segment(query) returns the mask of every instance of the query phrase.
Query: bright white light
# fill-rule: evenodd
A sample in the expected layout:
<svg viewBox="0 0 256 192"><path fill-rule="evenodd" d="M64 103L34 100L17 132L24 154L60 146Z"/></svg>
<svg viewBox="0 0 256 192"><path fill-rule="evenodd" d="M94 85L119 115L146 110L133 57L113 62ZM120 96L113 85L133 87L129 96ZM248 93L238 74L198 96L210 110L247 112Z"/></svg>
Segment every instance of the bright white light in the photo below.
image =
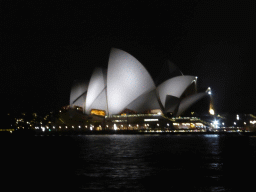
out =
<svg viewBox="0 0 256 192"><path fill-rule="evenodd" d="M144 121L159 121L159 119L144 119Z"/></svg>
<svg viewBox="0 0 256 192"><path fill-rule="evenodd" d="M215 113L213 109L210 109L209 112L211 115L214 115Z"/></svg>
<svg viewBox="0 0 256 192"><path fill-rule="evenodd" d="M246 122L244 122L244 125L246 125Z"/></svg>
<svg viewBox="0 0 256 192"><path fill-rule="evenodd" d="M221 124L224 125L224 122Z"/></svg>
<svg viewBox="0 0 256 192"><path fill-rule="evenodd" d="M236 122L234 122L234 125L236 125Z"/></svg>
<svg viewBox="0 0 256 192"><path fill-rule="evenodd" d="M217 128L218 128L218 126L219 122L216 120L214 120L213 123L214 127Z"/></svg>
<svg viewBox="0 0 256 192"><path fill-rule="evenodd" d="M208 91L208 94L211 95L213 93L210 91Z"/></svg>
<svg viewBox="0 0 256 192"><path fill-rule="evenodd" d="M114 130L117 130L117 127L115 123L114 126Z"/></svg>
<svg viewBox="0 0 256 192"><path fill-rule="evenodd" d="M167 126L169 126L169 123L167 123Z"/></svg>
<svg viewBox="0 0 256 192"><path fill-rule="evenodd" d="M239 115L236 115L236 119L239 120Z"/></svg>

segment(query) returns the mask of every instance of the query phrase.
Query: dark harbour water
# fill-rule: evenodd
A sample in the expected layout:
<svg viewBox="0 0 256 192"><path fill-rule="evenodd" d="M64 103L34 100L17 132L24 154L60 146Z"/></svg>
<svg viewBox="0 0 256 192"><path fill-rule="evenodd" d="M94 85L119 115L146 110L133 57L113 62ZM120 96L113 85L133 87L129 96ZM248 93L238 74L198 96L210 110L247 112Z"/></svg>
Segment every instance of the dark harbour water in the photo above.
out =
<svg viewBox="0 0 256 192"><path fill-rule="evenodd" d="M148 135L94 135L60 136L1 136L1 163L2 167L1 176L1 188L8 187L8 191L18 190L35 191L43 190L48 191L52 191L56 190L61 191L67 190L68 191L254 191L256 180L256 137L252 136L207 134L199 135L194 134L180 135L163 135L152 134Z"/></svg>

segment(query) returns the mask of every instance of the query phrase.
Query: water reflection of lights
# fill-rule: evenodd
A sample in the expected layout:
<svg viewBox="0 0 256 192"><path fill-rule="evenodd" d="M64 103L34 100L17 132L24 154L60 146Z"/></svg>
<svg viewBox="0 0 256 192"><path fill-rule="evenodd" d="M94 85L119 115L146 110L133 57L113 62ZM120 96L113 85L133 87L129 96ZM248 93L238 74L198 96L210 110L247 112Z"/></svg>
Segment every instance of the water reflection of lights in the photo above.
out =
<svg viewBox="0 0 256 192"><path fill-rule="evenodd" d="M207 134L203 136L207 137L218 137L220 135L216 134Z"/></svg>

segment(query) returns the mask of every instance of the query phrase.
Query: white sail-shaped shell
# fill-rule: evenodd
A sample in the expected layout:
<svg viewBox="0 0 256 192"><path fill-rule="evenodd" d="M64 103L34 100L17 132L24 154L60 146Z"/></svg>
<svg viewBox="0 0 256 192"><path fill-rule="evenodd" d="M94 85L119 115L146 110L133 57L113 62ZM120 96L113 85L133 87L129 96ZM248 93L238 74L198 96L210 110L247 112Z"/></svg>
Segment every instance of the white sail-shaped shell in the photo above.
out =
<svg viewBox="0 0 256 192"><path fill-rule="evenodd" d="M154 83L150 75L143 65L135 58L127 52L114 48L112 48L110 54L108 66L107 81L107 95L109 115L116 114L120 113L126 106L134 100L141 95L154 89L155 89Z"/></svg>
<svg viewBox="0 0 256 192"><path fill-rule="evenodd" d="M75 80L73 83L71 90L70 97L70 106L73 107L74 105L79 106L83 108L84 108L86 96L88 85L88 81L82 80Z"/></svg>
<svg viewBox="0 0 256 192"><path fill-rule="evenodd" d="M102 91L94 101L88 109L88 111L91 111L92 109L103 110L106 112L107 112L107 106L106 93L106 89L102 90Z"/></svg>
<svg viewBox="0 0 256 192"><path fill-rule="evenodd" d="M164 107L165 105L166 99L166 95L170 95L175 97L180 98L180 97L189 85L195 80L195 76L179 76L172 78L160 84L157 88L157 92L159 96L161 102Z"/></svg>
<svg viewBox="0 0 256 192"><path fill-rule="evenodd" d="M106 79L104 74L104 70L101 68L95 68L90 80L87 93L86 104L86 113L89 114L90 114L90 110L92 109L92 106L91 106L99 95L101 94L106 87Z"/></svg>

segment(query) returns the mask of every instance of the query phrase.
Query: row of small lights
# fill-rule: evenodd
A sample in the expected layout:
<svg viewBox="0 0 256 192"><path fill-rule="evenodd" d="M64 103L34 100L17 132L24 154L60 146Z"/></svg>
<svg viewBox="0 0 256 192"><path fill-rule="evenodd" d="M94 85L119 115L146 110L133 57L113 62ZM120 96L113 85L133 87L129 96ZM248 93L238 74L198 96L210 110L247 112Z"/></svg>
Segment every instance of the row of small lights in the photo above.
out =
<svg viewBox="0 0 256 192"><path fill-rule="evenodd" d="M49 129L50 127L49 126L43 127L45 126L41 126L41 130L42 129L46 129L44 128ZM94 126L94 125L90 125L90 129L95 127ZM35 129L40 129L40 127L36 126L38 127L35 127ZM61 126L56 126L60 129L63 127ZM78 127L79 129L83 127L79 125ZM55 126L51 127L54 129L57 127ZM70 126L74 129L76 127L74 126ZM145 124L145 126L149 126L149 124ZM65 126L66 130L68 127L69 126ZM139 124L138 124L135 126L139 127ZM167 126L169 126L169 123L167 123ZM129 127L131 127L131 124L129 124ZM85 126L85 128L88 128L88 126ZM158 123L157 126L160 126ZM109 127L107 124L106 127ZM101 127L101 125L98 126ZM123 125L120 126L123 127Z"/></svg>
<svg viewBox="0 0 256 192"><path fill-rule="evenodd" d="M216 119L212 124L211 122L211 125L215 125L216 129L219 123ZM223 121L222 123L223 127L225 124ZM236 122L234 122L234 125L236 125ZM246 125L246 122L244 122L244 125ZM251 121L250 122L251 124ZM256 121L255 122L256 124Z"/></svg>

